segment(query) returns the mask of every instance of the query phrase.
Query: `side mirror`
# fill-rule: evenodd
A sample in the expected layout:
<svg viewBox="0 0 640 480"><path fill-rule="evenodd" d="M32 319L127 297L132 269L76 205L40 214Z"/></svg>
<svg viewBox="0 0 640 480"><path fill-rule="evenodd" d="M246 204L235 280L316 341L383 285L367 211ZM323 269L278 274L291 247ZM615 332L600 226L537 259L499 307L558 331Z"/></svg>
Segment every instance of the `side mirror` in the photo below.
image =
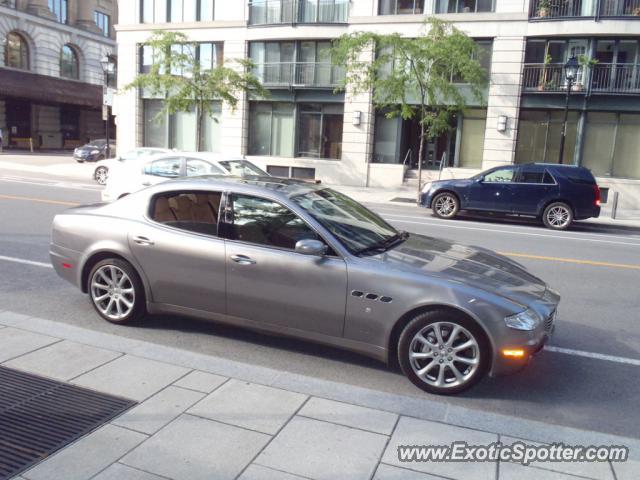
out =
<svg viewBox="0 0 640 480"><path fill-rule="evenodd" d="M326 254L328 247L322 242L318 240L310 239L305 239L297 242L295 246L295 252L306 255L317 256L322 256Z"/></svg>

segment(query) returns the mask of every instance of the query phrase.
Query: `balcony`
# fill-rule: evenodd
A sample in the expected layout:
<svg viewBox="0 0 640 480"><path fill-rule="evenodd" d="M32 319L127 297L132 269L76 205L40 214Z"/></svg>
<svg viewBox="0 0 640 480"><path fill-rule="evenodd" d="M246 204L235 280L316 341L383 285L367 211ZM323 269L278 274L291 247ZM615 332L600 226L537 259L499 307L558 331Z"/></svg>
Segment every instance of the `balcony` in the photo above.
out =
<svg viewBox="0 0 640 480"><path fill-rule="evenodd" d="M335 88L340 85L345 76L345 67L335 66L330 63L298 62L275 62L273 63L263 63L255 65L254 69L254 73L261 81L266 88Z"/></svg>
<svg viewBox="0 0 640 480"><path fill-rule="evenodd" d="M640 65L626 64L613 64L599 63L588 69L580 68L575 82L572 86L573 93L585 92L604 94L640 94ZM556 93L564 93L567 89L567 83L565 77L564 64L525 64L523 70L523 90L527 92Z"/></svg>
<svg viewBox="0 0 640 480"><path fill-rule="evenodd" d="M638 17L640 20L640 0L532 0L529 15L531 19L540 20L545 20L592 17Z"/></svg>
<svg viewBox="0 0 640 480"><path fill-rule="evenodd" d="M347 23L349 8L349 0L251 0L249 4L249 25L255 26L266 25L293 24L338 24Z"/></svg>

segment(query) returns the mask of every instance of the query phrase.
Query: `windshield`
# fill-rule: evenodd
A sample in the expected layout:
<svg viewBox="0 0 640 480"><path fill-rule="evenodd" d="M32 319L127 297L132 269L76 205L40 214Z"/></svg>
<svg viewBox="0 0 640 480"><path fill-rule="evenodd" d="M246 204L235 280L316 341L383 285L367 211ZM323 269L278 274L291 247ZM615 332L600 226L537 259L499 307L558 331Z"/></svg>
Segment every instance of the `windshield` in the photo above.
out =
<svg viewBox="0 0 640 480"><path fill-rule="evenodd" d="M250 162L245 160L236 160L232 161L220 161L219 164L225 168L229 172L233 175L240 176L250 175L263 176L269 176L269 174L256 166Z"/></svg>
<svg viewBox="0 0 640 480"><path fill-rule="evenodd" d="M296 203L334 235L351 253L356 254L373 248L399 236L399 232L380 217L349 197L330 189L323 189L295 196L290 199Z"/></svg>

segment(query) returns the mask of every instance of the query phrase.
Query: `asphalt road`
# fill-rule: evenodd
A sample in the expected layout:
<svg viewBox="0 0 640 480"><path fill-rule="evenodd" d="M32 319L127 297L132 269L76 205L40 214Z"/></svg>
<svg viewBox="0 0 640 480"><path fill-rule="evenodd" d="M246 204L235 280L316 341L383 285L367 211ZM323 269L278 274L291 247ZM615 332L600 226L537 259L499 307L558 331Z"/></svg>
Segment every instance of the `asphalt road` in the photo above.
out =
<svg viewBox="0 0 640 480"><path fill-rule="evenodd" d="M478 245L508 254L547 281L563 295L556 331L551 346L569 351L542 351L524 371L516 375L485 380L470 391L458 397L434 397L437 401L563 425L640 438L640 416L637 409L640 401L640 230L585 223L568 232L551 232L536 225L467 219L452 221L437 220L424 211L407 204L370 205L400 229L453 239L461 243ZM47 263L50 226L54 215L72 204L96 202L100 196L96 185L64 182L34 174L34 178L0 180L0 308L37 316L101 331L326 379L408 396L425 396L398 373L377 362L351 353L286 338L271 337L235 328L202 322L181 317L149 317L137 326L119 327L103 321L94 312L87 297L62 280L49 268L3 260L1 256Z"/></svg>

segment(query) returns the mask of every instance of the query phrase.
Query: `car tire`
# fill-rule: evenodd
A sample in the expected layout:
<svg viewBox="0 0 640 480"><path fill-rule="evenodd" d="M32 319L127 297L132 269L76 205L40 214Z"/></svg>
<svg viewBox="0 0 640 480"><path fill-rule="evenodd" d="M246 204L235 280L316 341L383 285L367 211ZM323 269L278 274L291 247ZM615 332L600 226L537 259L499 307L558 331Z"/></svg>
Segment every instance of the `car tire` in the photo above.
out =
<svg viewBox="0 0 640 480"><path fill-rule="evenodd" d="M444 219L451 219L455 217L459 211L460 207L460 203L458 198L455 194L448 192L444 192L436 195L433 199L431 203L433 213L439 218Z"/></svg>
<svg viewBox="0 0 640 480"><path fill-rule="evenodd" d="M433 310L416 315L405 327L400 335L398 343L398 361L402 371L415 386L429 393L444 395L450 395L459 393L470 388L483 378L489 367L491 359L489 342L481 328L464 314L449 310ZM455 351L465 345L470 345L462 350ZM438 342L438 335L438 331L442 343Z"/></svg>
<svg viewBox="0 0 640 480"><path fill-rule="evenodd" d="M94 178L98 184L102 185L106 185L108 176L108 168L104 166L97 167L94 173Z"/></svg>
<svg viewBox="0 0 640 480"><path fill-rule="evenodd" d="M102 318L112 323L119 324L131 323L143 317L146 313L146 305L144 288L141 280L135 269L126 261L116 258L107 258L95 264L89 273L87 288L92 305Z"/></svg>
<svg viewBox="0 0 640 480"><path fill-rule="evenodd" d="M84 160L77 159L75 160L79 163L84 163Z"/></svg>
<svg viewBox="0 0 640 480"><path fill-rule="evenodd" d="M555 202L548 205L543 212L542 220L545 226L546 227L553 230L565 230L570 227L573 221L573 212L570 206L563 202Z"/></svg>

